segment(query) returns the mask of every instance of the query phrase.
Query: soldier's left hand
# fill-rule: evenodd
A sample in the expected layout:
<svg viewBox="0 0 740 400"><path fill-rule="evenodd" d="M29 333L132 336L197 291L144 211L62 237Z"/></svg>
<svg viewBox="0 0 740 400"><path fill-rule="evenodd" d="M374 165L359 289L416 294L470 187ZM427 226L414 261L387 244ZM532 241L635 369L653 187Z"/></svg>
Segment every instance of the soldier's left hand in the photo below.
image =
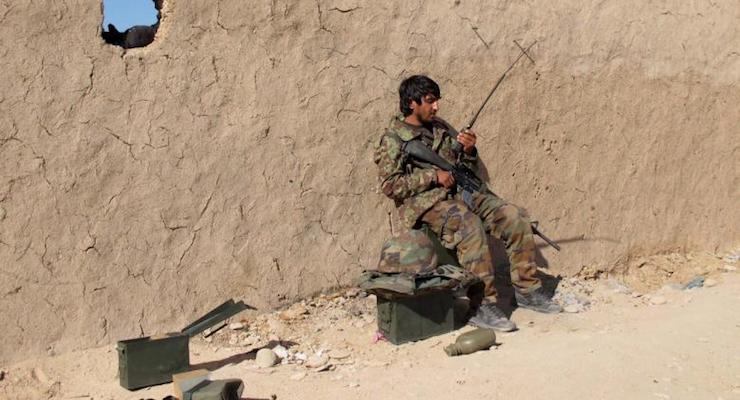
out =
<svg viewBox="0 0 740 400"><path fill-rule="evenodd" d="M464 152L470 154L474 151L477 137L473 131L469 130L464 130L458 134L457 138L458 142L462 144Z"/></svg>

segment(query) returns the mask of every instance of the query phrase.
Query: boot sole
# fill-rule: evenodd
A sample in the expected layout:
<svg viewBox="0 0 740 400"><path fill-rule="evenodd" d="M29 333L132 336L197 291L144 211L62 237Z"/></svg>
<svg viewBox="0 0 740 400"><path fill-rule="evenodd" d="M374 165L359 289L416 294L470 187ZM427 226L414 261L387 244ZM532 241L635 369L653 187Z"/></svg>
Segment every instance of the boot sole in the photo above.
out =
<svg viewBox="0 0 740 400"><path fill-rule="evenodd" d="M476 320L473 316L468 322L468 324L476 327L481 328L490 329L502 332L507 332L516 331L517 329L516 325L512 321L510 326L502 327L487 324Z"/></svg>

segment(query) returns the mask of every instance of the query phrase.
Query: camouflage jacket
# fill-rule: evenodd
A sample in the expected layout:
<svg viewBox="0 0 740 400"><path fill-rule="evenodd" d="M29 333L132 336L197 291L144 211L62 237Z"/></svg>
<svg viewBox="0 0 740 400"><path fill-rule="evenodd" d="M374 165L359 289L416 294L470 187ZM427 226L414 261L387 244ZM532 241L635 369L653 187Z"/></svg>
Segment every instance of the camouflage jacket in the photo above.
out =
<svg viewBox="0 0 740 400"><path fill-rule="evenodd" d="M420 216L438 202L445 199L450 195L448 190L437 184L435 169L427 168L422 168L414 164L402 151L402 143L416 139L421 140L423 135L429 135L429 129L406 124L403 120L403 116L399 115L392 120L389 127L382 136L375 150L374 161L378 166L381 188L384 194L394 200L402 223L406 228L413 228ZM458 152L455 147L457 132L446 122L439 118L434 118L432 131L429 140L432 149L442 157L453 164L457 162ZM473 170L478 156L475 151L473 155L462 154L461 161Z"/></svg>

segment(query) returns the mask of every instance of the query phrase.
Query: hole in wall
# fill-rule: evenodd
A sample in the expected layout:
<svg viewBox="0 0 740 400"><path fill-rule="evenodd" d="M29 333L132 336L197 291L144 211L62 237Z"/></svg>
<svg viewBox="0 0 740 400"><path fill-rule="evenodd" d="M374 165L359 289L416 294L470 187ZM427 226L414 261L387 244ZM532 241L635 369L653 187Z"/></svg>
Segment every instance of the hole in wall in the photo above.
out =
<svg viewBox="0 0 740 400"><path fill-rule="evenodd" d="M154 41L160 23L162 4L164 0L102 0L103 18L101 36L106 43L126 48L145 47Z"/></svg>

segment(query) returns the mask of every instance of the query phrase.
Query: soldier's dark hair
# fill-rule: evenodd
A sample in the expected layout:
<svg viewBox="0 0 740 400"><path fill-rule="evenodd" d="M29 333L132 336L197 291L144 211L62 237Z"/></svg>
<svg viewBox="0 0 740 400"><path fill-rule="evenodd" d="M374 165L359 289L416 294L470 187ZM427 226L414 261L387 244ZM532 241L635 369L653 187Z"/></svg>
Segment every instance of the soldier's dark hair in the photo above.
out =
<svg viewBox="0 0 740 400"><path fill-rule="evenodd" d="M413 75L402 81L399 87L400 110L404 116L411 115L412 111L409 105L411 100L415 101L417 104L421 104L423 97L429 94L433 94L436 98L440 98L440 89L437 83L428 77L423 75Z"/></svg>

